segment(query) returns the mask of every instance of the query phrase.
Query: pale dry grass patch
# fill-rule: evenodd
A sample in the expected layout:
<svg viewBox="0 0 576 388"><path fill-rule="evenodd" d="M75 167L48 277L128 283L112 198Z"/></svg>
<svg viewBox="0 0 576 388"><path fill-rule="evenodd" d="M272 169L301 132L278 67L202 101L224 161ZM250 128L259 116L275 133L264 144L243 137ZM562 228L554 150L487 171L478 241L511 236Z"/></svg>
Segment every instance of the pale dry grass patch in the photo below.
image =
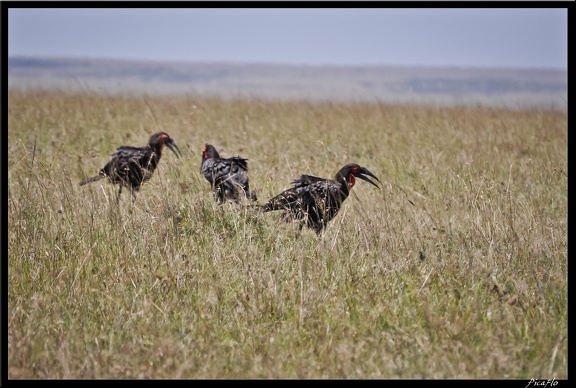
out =
<svg viewBox="0 0 576 388"><path fill-rule="evenodd" d="M295 102L227 101L189 96L178 98L124 97L10 92L8 147L8 378L223 378L333 378L342 379L449 378L567 378L567 151L566 114L552 111L514 111L493 108L435 107ZM380 190L360 180L323 236L282 221L279 213L260 213L248 203L216 205L208 183L200 173L200 148L209 141L227 156L247 156L252 187L262 203L283 190L302 173L331 178L346 162L360 163L381 179ZM117 187L102 181L79 187L79 180L97 173L118 145L144 145L151 131L169 132L184 153L181 159L166 151L154 176L142 188L133 205L126 191L116 204Z"/></svg>

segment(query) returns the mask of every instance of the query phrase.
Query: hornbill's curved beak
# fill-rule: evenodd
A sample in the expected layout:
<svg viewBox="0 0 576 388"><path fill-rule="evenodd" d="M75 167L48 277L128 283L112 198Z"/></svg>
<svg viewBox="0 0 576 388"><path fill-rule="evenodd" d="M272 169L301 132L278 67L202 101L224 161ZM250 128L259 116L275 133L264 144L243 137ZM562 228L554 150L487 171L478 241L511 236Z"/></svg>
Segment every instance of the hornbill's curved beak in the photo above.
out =
<svg viewBox="0 0 576 388"><path fill-rule="evenodd" d="M365 174L375 179L379 182L381 183L379 179L366 168L365 167L361 167L360 173L357 175L355 176L358 178L368 182L373 185L380 189L380 187L366 176L362 174Z"/></svg>
<svg viewBox="0 0 576 388"><path fill-rule="evenodd" d="M165 143L170 150L175 153L178 158L180 158L181 154L181 152L175 142L171 137L170 139L166 140Z"/></svg>

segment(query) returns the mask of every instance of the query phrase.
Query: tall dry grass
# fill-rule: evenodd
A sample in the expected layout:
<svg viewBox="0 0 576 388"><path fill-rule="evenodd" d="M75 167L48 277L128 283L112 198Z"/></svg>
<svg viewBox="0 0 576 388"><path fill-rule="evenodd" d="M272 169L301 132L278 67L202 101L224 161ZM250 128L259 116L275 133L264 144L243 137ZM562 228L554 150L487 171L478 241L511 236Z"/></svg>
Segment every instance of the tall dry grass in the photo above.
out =
<svg viewBox="0 0 576 388"><path fill-rule="evenodd" d="M432 107L355 104L213 100L193 97L163 98L27 92L8 93L8 375L9 379L240 378L471 378L494 379L567 378L567 120L566 113L461 107ZM223 156L241 155L249 159L251 182L261 203L289 186L290 181L303 173L329 177L345 164L353 161L370 169L383 183L380 190L360 181L321 239L308 229L297 235L297 225L282 223L279 214L258 212L243 205L215 205L208 184L199 172L201 146L206 142L216 145ZM80 179L98 172L118 145L145 145L151 131L168 131L183 152L182 160L166 151L154 176L142 189L133 207L126 192L118 205L115 200L117 188L103 181L80 187Z"/></svg>

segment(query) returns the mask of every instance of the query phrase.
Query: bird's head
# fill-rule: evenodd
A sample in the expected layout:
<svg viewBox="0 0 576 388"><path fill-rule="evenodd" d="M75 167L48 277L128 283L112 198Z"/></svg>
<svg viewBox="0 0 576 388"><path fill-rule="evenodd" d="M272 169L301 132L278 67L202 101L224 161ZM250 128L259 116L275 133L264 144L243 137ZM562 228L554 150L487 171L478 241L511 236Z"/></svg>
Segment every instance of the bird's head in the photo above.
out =
<svg viewBox="0 0 576 388"><path fill-rule="evenodd" d="M362 179L379 188L380 187L366 176L369 176L375 179L381 183L377 177L373 174L366 168L354 163L350 163L343 167L336 175L336 179L344 179L347 183L349 190L354 186L356 182L356 178Z"/></svg>
<svg viewBox="0 0 576 388"><path fill-rule="evenodd" d="M210 144L205 144L202 149L202 159L205 160L212 158L220 158L219 154L214 146Z"/></svg>
<svg viewBox="0 0 576 388"><path fill-rule="evenodd" d="M167 133L163 132L157 132L152 135L149 142L149 145L157 145L162 149L165 144L178 158L181 156L181 152L175 142Z"/></svg>

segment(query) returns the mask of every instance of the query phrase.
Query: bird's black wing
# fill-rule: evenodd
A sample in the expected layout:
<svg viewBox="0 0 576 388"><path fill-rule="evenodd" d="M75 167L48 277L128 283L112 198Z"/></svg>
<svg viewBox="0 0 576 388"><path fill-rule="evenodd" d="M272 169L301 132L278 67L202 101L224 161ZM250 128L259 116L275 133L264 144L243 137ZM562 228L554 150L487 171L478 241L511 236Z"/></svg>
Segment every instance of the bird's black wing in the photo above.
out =
<svg viewBox="0 0 576 388"><path fill-rule="evenodd" d="M203 160L203 161L201 165L201 171L207 180L212 184L214 184L215 180L215 172L216 168L215 166L219 163L219 159L211 158Z"/></svg>
<svg viewBox="0 0 576 388"><path fill-rule="evenodd" d="M150 165L153 153L149 148L121 146L113 153L110 162L101 170L106 174L114 181L129 179L137 186L137 182L142 182L150 177L154 168Z"/></svg>
<svg viewBox="0 0 576 388"><path fill-rule="evenodd" d="M249 180L247 172L247 159L239 157L226 158L211 158L204 161L202 165L201 170L205 177L214 186L212 187L228 198L237 200L240 193L243 191L245 195L249 195Z"/></svg>
<svg viewBox="0 0 576 388"><path fill-rule="evenodd" d="M136 163L145 168L150 162L153 152L149 148L145 147L140 147L122 146L118 147L114 154L112 154L113 159L118 159L122 160L126 163Z"/></svg>
<svg viewBox="0 0 576 388"><path fill-rule="evenodd" d="M234 157L226 159L218 158L211 158L204 161L201 170L207 180L213 183L220 184L232 179L233 180L239 179L241 181L247 179L246 170L247 172L247 159Z"/></svg>
<svg viewBox="0 0 576 388"><path fill-rule="evenodd" d="M247 159L239 157L233 157L224 160L222 164L226 167L222 168L221 173L218 177L218 181L223 185L226 197L230 199L238 200L241 193L247 196L249 195L249 180L247 172Z"/></svg>
<svg viewBox="0 0 576 388"><path fill-rule="evenodd" d="M262 207L264 211L269 211L285 209L298 210L303 209L305 210L309 207L315 205L318 199L324 198L331 192L336 192L339 190L334 185L332 181L326 179L308 175L302 175L301 177L293 181L293 186L269 200L266 204Z"/></svg>
<svg viewBox="0 0 576 388"><path fill-rule="evenodd" d="M248 159L242 157L236 156L238 157L232 157L225 160L228 162L232 167L233 165L233 172L237 172L239 170L248 171L248 164L247 166Z"/></svg>
<svg viewBox="0 0 576 388"><path fill-rule="evenodd" d="M316 182L327 181L325 180L327 179L314 176L302 174L299 178L296 179L291 182L294 186L292 186L296 188L299 187L304 187L315 183Z"/></svg>

